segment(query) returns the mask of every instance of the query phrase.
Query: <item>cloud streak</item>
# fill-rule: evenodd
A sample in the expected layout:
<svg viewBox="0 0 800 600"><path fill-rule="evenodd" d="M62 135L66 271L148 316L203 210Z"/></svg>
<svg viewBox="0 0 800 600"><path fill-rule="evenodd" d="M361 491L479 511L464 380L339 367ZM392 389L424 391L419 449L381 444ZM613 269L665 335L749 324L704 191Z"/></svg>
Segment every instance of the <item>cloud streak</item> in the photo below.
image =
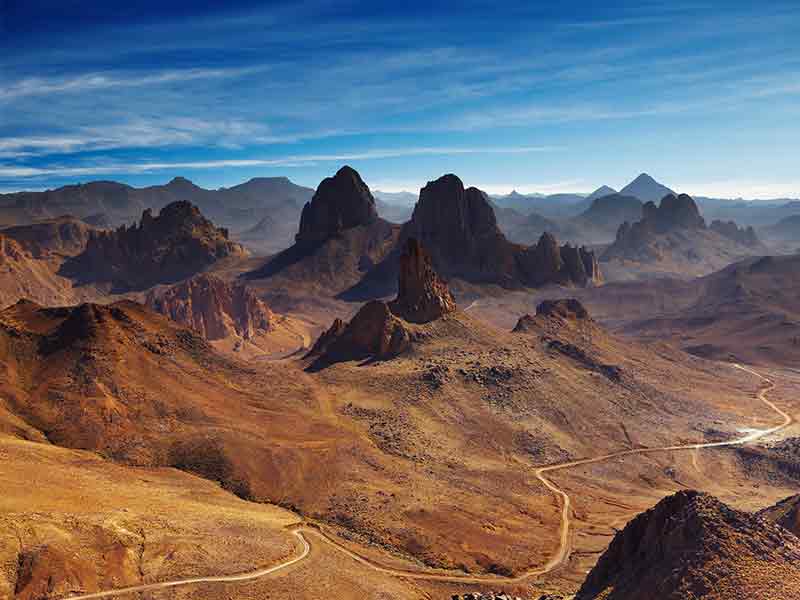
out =
<svg viewBox="0 0 800 600"><path fill-rule="evenodd" d="M455 147L426 147L374 150L359 152L288 156L277 158L235 159L177 162L110 163L102 165L80 166L53 166L35 167L20 165L0 165L0 177L13 178L74 177L114 174L138 174L169 170L199 170L233 168L274 167L296 167L331 162L377 160L415 156L496 155L528 154L558 151L558 147L532 146L514 147L459 148Z"/></svg>
<svg viewBox="0 0 800 600"><path fill-rule="evenodd" d="M70 77L52 78L30 77L13 82L0 90L0 101L9 101L31 96L47 96L52 94L75 93L83 93L106 89L117 88L153 86L208 79L235 78L265 70L267 66L251 66L219 69L209 69L197 68L181 70L170 70L151 73L100 72L82 74Z"/></svg>

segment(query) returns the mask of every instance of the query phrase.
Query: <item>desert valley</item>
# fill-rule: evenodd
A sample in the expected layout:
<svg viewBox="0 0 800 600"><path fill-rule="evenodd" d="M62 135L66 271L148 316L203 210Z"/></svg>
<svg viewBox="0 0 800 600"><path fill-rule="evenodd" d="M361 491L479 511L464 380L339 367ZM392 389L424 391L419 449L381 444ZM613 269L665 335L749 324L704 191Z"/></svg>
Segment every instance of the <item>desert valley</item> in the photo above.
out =
<svg viewBox="0 0 800 600"><path fill-rule="evenodd" d="M381 218L382 205L356 171L345 166L323 181L302 208L286 216L296 224L295 243L272 255L261 254L272 233L248 246L247 222L221 229L204 214L235 213L237 206L209 191L176 201L170 193L108 195L106 183L1 198L5 217L17 223L3 228L1 347L2 588L6 597L26 600L107 597L127 588L147 598L383 597L432 598L493 593L529 598L728 598L724 589L781 589L784 598L800 590L796 509L798 439L795 422L800 375L792 369L800 344L796 283L800 266L795 254L772 254L753 226L707 224L693 198L668 192L660 202L639 203L640 219L615 224L617 193L596 198L575 217L556 217L563 228L599 221L614 240L562 243L547 230L531 245L512 242L496 217L514 210L450 174L426 185L405 224ZM266 193L250 204L254 220L262 221L283 198ZM124 223L135 208L143 212L131 226Z"/></svg>
<svg viewBox="0 0 800 600"><path fill-rule="evenodd" d="M502 2L434 3L137 0L128 2L0 1L0 472L0 600L794 600L800 598L800 189L796 161L800 9L793 3Z"/></svg>

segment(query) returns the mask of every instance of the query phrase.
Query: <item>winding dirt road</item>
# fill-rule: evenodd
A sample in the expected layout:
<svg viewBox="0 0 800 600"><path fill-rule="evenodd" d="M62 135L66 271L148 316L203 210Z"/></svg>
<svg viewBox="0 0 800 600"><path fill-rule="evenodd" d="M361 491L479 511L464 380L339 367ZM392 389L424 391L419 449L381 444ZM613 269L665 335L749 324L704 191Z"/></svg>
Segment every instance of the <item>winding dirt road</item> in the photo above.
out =
<svg viewBox="0 0 800 600"><path fill-rule="evenodd" d="M219 583L242 582L257 579L289 567L305 559L310 554L310 546L308 542L298 529L293 529L292 533L298 538L301 543L302 550L300 554L282 563L269 567L250 572L232 575L189 578L158 583L147 584L75 596L68 596L68 600L86 600L109 597L118 595L163 589L201 583Z"/></svg>
<svg viewBox="0 0 800 600"><path fill-rule="evenodd" d="M374 570L394 576L409 579L446 581L464 583L516 583L551 572L567 561L571 552L571 497L548 478L546 474L586 465L594 464L622 457L665 452L687 451L743 445L775 433L794 423L795 419L765 397L776 387L772 381L753 370L735 363L734 367L760 378L765 384L756 395L759 400L781 417L782 421L779 425L763 430L754 431L743 437L728 441L630 449L591 458L581 459L536 468L532 474L560 500L561 512L559 547L545 564L513 577L460 575L444 572L399 569L385 566L348 548L319 529L304 525L290 526L290 532L299 539L302 545L302 552L294 558L268 568L237 575L202 577L157 583L69 597L64 600L87 600L137 592L202 583L225 582L241 582L257 579L285 569L305 559L310 554L310 545L304 534L311 534L360 563Z"/></svg>

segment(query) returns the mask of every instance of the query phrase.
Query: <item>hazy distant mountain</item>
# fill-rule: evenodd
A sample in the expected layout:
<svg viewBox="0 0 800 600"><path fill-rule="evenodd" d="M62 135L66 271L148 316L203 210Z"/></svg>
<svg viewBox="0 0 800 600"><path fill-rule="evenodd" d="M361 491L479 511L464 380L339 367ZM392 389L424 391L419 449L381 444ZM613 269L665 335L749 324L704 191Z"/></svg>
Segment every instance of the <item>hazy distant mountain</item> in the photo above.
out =
<svg viewBox="0 0 800 600"><path fill-rule="evenodd" d="M498 222L511 240L522 244L534 244L545 231L557 236L559 239L577 244L589 244L608 243L613 241L619 227L626 221L631 222L638 221L642 215L642 202L635 197L612 193L591 200L587 197L579 204L571 208L577 208L589 203L588 207L576 216L565 218L548 218L536 212L515 220L510 219L504 212L512 209L501 209L497 211ZM605 186L599 190L610 189Z"/></svg>
<svg viewBox="0 0 800 600"><path fill-rule="evenodd" d="M715 360L733 360L756 364L768 363L797 366L800 356L800 255L753 257L730 265L703 278L659 289L661 306L668 307L658 316L647 315L626 325L626 333L650 340L670 340L691 353Z"/></svg>
<svg viewBox="0 0 800 600"><path fill-rule="evenodd" d="M504 208L511 208L525 215L529 215L534 212L551 219L572 217L580 213L590 205L592 201L582 194L563 193L548 195L535 194L525 195L512 191L509 195L492 196L492 200L496 206Z"/></svg>
<svg viewBox="0 0 800 600"><path fill-rule="evenodd" d="M795 241L800 240L800 214L796 214L782 219L774 225L764 228L763 232L768 239L787 241Z"/></svg>
<svg viewBox="0 0 800 600"><path fill-rule="evenodd" d="M617 194L616 190L606 185L603 185L587 196L587 200L592 200L613 194Z"/></svg>
<svg viewBox="0 0 800 600"><path fill-rule="evenodd" d="M373 194L375 198L389 204L413 207L418 198L418 195L408 191L392 192L374 191Z"/></svg>
<svg viewBox="0 0 800 600"><path fill-rule="evenodd" d="M774 224L784 218L794 215L800 215L800 201L788 199L756 200L707 198L700 197L695 199L708 219L733 220L740 224L758 227L766 227Z"/></svg>
<svg viewBox="0 0 800 600"><path fill-rule="evenodd" d="M112 226L134 222L147 207L157 211L176 201L189 201L216 223L234 231L249 230L267 217L274 224L261 240L249 239L261 250L277 251L291 244L303 205L312 197L313 190L295 184L285 177L255 178L236 186L214 190L203 189L184 177L175 177L168 184L138 188L115 182L103 181L67 186L43 192L24 192L0 195L0 221L9 224L27 224L40 219L50 219L66 214L81 218L102 214Z"/></svg>
<svg viewBox="0 0 800 600"><path fill-rule="evenodd" d="M658 182L646 173L642 173L620 191L620 194L627 196L633 196L639 199L643 202L658 202L667 195L676 194L671 189Z"/></svg>
<svg viewBox="0 0 800 600"><path fill-rule="evenodd" d="M596 229L608 234L613 238L622 223L638 221L642 216L642 202L636 197L614 193L599 197L594 200L589 208L573 220L574 224Z"/></svg>
<svg viewBox="0 0 800 600"><path fill-rule="evenodd" d="M376 204L378 212L381 218L383 218L390 222L401 224L409 220L413 211L413 205L397 204L388 202L376 197Z"/></svg>
<svg viewBox="0 0 800 600"><path fill-rule="evenodd" d="M608 247L601 257L611 278L629 278L658 275L670 275L680 277L693 277L705 275L743 258L764 253L766 249L758 240L752 229L741 229L734 223L714 222L711 227L707 226L696 204L689 195L667 195L658 206L655 202L646 202L642 207L642 218L635 222L626 222L620 226L613 244Z"/></svg>

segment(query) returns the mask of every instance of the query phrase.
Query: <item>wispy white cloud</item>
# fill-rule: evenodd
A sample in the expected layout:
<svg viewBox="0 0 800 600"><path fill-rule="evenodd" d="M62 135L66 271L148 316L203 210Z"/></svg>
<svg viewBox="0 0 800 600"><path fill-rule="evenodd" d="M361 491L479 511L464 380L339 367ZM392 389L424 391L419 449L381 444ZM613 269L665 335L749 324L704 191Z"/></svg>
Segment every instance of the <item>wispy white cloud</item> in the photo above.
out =
<svg viewBox="0 0 800 600"><path fill-rule="evenodd" d="M0 165L0 177L12 178L69 177L91 176L107 174L137 174L168 170L193 170L256 167L293 167L313 165L317 163L372 160L428 155L436 156L479 154L524 154L557 151L558 147L534 146L520 146L518 147L487 147L469 148L447 147L424 147L374 150L359 152L287 156L278 158L250 159L227 159L181 162L149 162L113 163L79 166L48 166Z"/></svg>
<svg viewBox="0 0 800 600"><path fill-rule="evenodd" d="M150 86L204 79L214 79L238 77L265 70L266 66L249 66L214 69L199 68L179 70L168 70L151 73L119 72L115 71L80 74L69 77L48 78L38 77L28 77L9 83L0 90L0 100L11 100L31 96L43 96L60 93L80 93L112 88Z"/></svg>

